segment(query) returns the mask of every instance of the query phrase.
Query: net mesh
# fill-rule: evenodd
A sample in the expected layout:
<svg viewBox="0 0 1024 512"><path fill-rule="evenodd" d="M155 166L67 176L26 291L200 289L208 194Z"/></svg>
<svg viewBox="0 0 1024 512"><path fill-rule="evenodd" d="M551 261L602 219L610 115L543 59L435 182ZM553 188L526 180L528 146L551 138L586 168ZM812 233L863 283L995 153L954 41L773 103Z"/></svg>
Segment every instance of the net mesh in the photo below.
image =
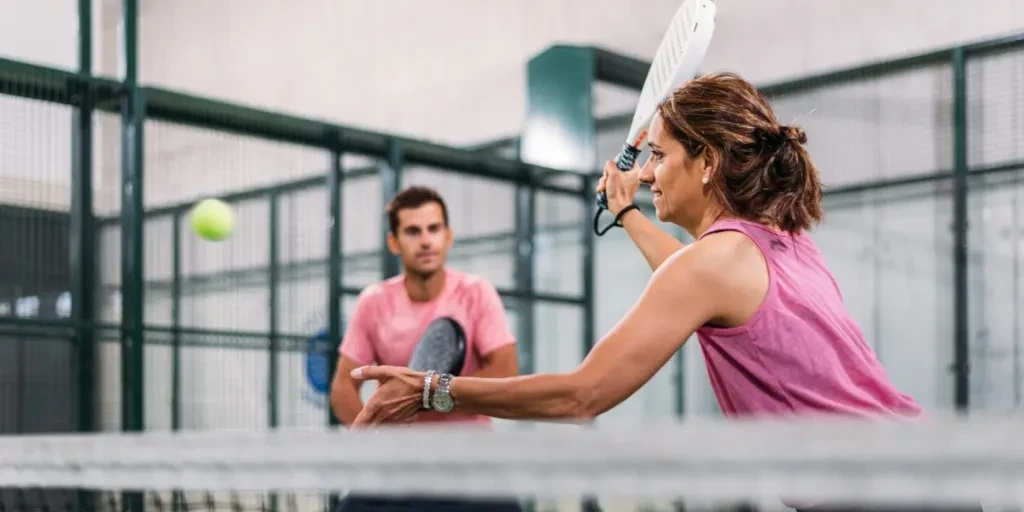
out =
<svg viewBox="0 0 1024 512"><path fill-rule="evenodd" d="M1024 504L1024 445L1019 435L1024 423L1020 418L935 419L916 423L845 421L734 422L708 421L640 426L562 426L489 430L467 427L419 427L356 431L336 430L220 431L167 433L0 437L0 485L3 510L120 510L126 496L142 497L146 510L324 510L331 496L349 493L401 497L415 496L560 501L591 497L598 503L654 503L688 503L706 507L728 503L763 503L769 508L827 503L855 503L867 506Z"/></svg>
<svg viewBox="0 0 1024 512"><path fill-rule="evenodd" d="M308 510L324 510L329 502L325 497L288 495L275 498L271 495L250 493L172 492L143 492L141 498L142 507L149 511L237 511L296 512ZM59 512L66 511L95 512L118 512L129 508L124 496L117 492L88 493L75 490L55 490L36 488L31 489L18 488L14 489L0 489L0 510L14 512Z"/></svg>

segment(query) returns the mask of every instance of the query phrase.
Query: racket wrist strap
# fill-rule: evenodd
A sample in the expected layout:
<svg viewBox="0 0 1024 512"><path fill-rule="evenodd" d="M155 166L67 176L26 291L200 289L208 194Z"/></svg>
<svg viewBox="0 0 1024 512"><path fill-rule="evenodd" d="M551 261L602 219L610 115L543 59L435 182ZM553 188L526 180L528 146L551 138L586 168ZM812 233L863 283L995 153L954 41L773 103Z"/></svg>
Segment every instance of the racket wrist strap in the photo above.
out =
<svg viewBox="0 0 1024 512"><path fill-rule="evenodd" d="M595 215L594 222L594 231L597 236L602 236L614 227L623 227L623 223L621 221L625 214L633 210L639 210L639 206L634 203L626 206L616 215L612 223L607 226L603 229L598 229L598 221L601 215L604 210L598 209Z"/></svg>

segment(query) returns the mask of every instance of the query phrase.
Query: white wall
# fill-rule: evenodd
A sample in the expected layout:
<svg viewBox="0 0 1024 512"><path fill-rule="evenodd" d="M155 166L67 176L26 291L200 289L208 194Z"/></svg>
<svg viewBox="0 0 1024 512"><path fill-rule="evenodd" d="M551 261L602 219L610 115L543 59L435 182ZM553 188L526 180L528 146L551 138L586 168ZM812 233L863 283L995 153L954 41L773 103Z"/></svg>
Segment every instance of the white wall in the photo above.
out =
<svg viewBox="0 0 1024 512"><path fill-rule="evenodd" d="M442 3L239 0L149 0L142 3L140 76L145 83L252 105L453 144L472 144L519 133L525 109L525 62L553 43L595 44L648 58L661 37L661 24L678 3L674 0L649 0L640 13L630 3L608 0L487 3L455 0ZM830 203L829 218L818 234L851 306L899 384L933 409L949 405L950 271L949 200L932 189L910 197L856 198ZM721 0L717 32L704 69L733 69L760 83L997 35L1021 28L1024 4L1013 0L979 0L971 11L954 16L924 0L857 4L788 0L767 3ZM797 120L809 130L812 150L830 186L950 167L949 70L926 70L898 78L831 88L813 95L778 99L775 104L783 121ZM151 122L146 131L146 205L151 207L316 175L328 166L323 151ZM0 97L0 201L66 208L70 111ZM185 360L188 426L255 427L264 423L266 358L261 351L189 348ZM986 325L987 354L1012 352L1014 301L1022 289L1004 276L1022 266L1016 229L1018 193L1009 188L971 206L986 222L973 241L986 251L971 284L984 307L971 310L976 325ZM971 89L986 91L972 101L972 122L986 135L972 140L972 162L997 163L1024 156L1020 87L1024 72L1018 60L972 68ZM0 55L71 69L75 67L75 0L0 0L3 11L19 14L0 18ZM237 275L189 292L182 319L190 327L265 330L267 294L261 278ZM406 180L438 186L450 201L458 237L512 229L512 187L412 169ZM240 232L230 243L200 244L186 233L185 273L206 274L267 264L266 202L255 201L239 207ZM597 334L607 331L639 294L650 270L620 232L599 241ZM315 190L282 201L281 259L284 263L325 257L325 193ZM537 309L537 371L566 370L580 360L579 320L571 309L545 306ZM345 185L345 253L377 248L381 203L375 178ZM537 284L544 291L579 292L579 235L571 232L539 241ZM288 331L304 332L323 305L322 273L287 277L281 292L281 326ZM108 215L119 211L117 119L103 115L97 122L97 208ZM666 417L672 412L671 367L615 413L609 418ZM118 2L102 2L96 10L96 71L118 74ZM716 414L696 343L687 344L687 404L692 413ZM103 233L104 317L117 320L118 232L112 228ZM169 274L169 224L148 227L146 279L166 279ZM511 285L511 255L462 255L452 265L483 274L500 285ZM538 200L541 225L584 221L593 212L565 200ZM169 399L166 348L154 347L148 355L153 402ZM1014 387L1012 358L991 356L990 366L979 369L994 394ZM601 114L630 110L633 96L601 88L596 108ZM281 362L285 396L301 396L301 364L287 359ZM147 320L167 323L170 313L165 291L149 290ZM318 423L320 413L309 404L281 411L285 424ZM112 344L104 368L105 401L116 403L116 350ZM372 260L346 272L346 285L372 283L380 271ZM613 129L601 135L599 159L615 154L622 134ZM991 407L1010 407L1012 396L985 395ZM152 426L168 426L169 416L155 409ZM110 407L104 421L115 427L118 408Z"/></svg>
<svg viewBox="0 0 1024 512"><path fill-rule="evenodd" d="M70 174L71 108L44 102L0 95L0 202L56 210L67 209L70 201ZM77 0L0 0L0 9L5 15L0 18L0 57L71 70L77 69ZM102 9L96 8L93 14L94 26L101 27ZM99 45L102 39L102 30L94 30L94 45ZM94 176L95 187L102 187L102 172ZM96 164L101 165L103 155L96 154ZM96 70L101 66L97 57Z"/></svg>
<svg viewBox="0 0 1024 512"><path fill-rule="evenodd" d="M199 0L145 1L140 31L143 81L240 102L456 144L466 144L519 133L524 113L525 60L554 43L594 44L649 58L662 37L663 23L679 4L673 0L648 0L641 14L630 3L611 0L483 3L463 0L429 4L392 0L368 4L322 0L299 0L285 4L271 0L224 0L214 3ZM736 70L759 83L1008 33L1022 28L1023 6L1014 0L979 0L972 11L951 16L938 3L921 0L860 4L853 10L847 3L794 0L763 2L720 0L716 35L704 68ZM107 37L116 35L116 25L108 23ZM107 68L113 73L114 60L108 59Z"/></svg>

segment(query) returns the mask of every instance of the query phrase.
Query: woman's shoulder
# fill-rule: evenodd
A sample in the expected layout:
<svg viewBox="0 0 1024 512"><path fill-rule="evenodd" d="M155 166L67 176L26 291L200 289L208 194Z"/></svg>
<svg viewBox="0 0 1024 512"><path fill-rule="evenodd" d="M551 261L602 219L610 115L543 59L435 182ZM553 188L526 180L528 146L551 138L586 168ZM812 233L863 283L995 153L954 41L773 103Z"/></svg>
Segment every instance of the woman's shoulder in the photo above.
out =
<svg viewBox="0 0 1024 512"><path fill-rule="evenodd" d="M715 311L721 314L730 314L738 307L745 310L746 298L754 298L758 304L768 289L769 279L766 261L757 244L748 236L742 232L726 230L702 237L697 241L679 250L668 259L659 271L664 270L664 277L674 282L689 280L698 283L703 290L702 295L707 300L716 304Z"/></svg>
<svg viewBox="0 0 1024 512"><path fill-rule="evenodd" d="M761 254L756 244L749 236L737 231L720 231L700 238L678 250L658 269L670 274L696 274L712 283L728 280L734 273L737 267L750 260L752 256Z"/></svg>
<svg viewBox="0 0 1024 512"><path fill-rule="evenodd" d="M748 260L751 255L760 253L756 240L746 231L728 229L713 232L707 234L689 246L694 252L695 261L706 264L712 268L721 269L726 269L737 263Z"/></svg>

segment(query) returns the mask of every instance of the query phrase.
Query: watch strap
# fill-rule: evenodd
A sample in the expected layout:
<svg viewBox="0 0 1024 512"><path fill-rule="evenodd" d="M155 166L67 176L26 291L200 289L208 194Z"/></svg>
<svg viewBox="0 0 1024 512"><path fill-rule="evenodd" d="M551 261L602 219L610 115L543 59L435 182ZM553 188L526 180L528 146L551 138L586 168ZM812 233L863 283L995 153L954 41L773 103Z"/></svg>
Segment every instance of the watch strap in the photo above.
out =
<svg viewBox="0 0 1024 512"><path fill-rule="evenodd" d="M446 395L450 395L450 385L453 378L452 374L445 373L440 376L438 382L437 391L436 389L434 393L439 392Z"/></svg>

